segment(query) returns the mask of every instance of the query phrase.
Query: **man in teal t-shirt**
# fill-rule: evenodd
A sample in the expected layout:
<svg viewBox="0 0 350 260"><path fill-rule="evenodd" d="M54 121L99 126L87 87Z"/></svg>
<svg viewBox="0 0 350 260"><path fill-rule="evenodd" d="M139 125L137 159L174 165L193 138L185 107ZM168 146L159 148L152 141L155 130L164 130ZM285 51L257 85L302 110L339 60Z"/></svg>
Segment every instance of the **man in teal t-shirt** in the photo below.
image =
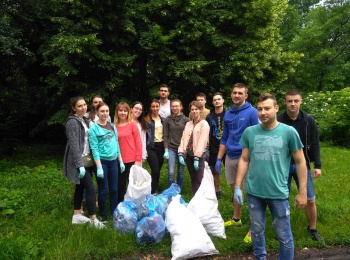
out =
<svg viewBox="0 0 350 260"><path fill-rule="evenodd" d="M270 94L261 94L258 99L257 108L259 118L262 124L249 127L244 131L239 143L243 146L242 153L238 166L234 198L239 204L243 205L243 198L240 186L245 175L247 174L245 189L247 193L248 206L251 223L250 231L255 255L257 259L266 259L265 238L266 207L269 207L272 216L277 238L280 242L279 259L294 259L294 245L290 222L290 214L288 182L289 168L291 156L293 156L297 169L300 186L299 192L295 198L295 203L300 209L306 206L307 198L306 194L307 172L302 143L297 132L294 128L278 122L277 119L278 106L275 97Z"/></svg>

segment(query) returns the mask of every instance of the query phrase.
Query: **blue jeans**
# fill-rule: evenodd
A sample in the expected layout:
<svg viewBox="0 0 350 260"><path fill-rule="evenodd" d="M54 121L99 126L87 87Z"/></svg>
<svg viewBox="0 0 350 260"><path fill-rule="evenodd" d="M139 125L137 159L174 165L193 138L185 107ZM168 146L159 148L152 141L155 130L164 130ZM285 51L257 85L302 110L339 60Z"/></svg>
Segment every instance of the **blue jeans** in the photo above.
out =
<svg viewBox="0 0 350 260"><path fill-rule="evenodd" d="M248 206L251 224L250 228L254 252L256 259L261 260L266 259L265 236L266 212L266 208L268 205L273 218L273 225L276 230L276 236L280 243L280 246L278 259L284 260L293 259L294 257L294 244L290 222L290 208L288 199L264 199L248 194L247 193Z"/></svg>
<svg viewBox="0 0 350 260"><path fill-rule="evenodd" d="M315 194L313 180L311 174L310 167L311 166L307 165L307 199L310 200L315 200ZM291 180L294 179L298 189L299 189L299 182L296 169L296 165L295 164L291 164L290 167L289 171L288 184L288 188L290 193Z"/></svg>
<svg viewBox="0 0 350 260"><path fill-rule="evenodd" d="M177 178L177 183L180 188L181 189L182 189L184 177L184 165L180 164L178 158L178 152L170 149L168 149L169 154L168 165L168 187L170 187L173 182L174 184L174 180L176 165L176 163L178 167Z"/></svg>
<svg viewBox="0 0 350 260"><path fill-rule="evenodd" d="M106 212L106 203L107 191L107 187L109 188L110 206L110 213L112 216L118 204L118 167L117 160L102 160L101 158L101 162L104 174L104 179L97 178L98 188L98 202L100 214L101 217L106 217L107 213Z"/></svg>

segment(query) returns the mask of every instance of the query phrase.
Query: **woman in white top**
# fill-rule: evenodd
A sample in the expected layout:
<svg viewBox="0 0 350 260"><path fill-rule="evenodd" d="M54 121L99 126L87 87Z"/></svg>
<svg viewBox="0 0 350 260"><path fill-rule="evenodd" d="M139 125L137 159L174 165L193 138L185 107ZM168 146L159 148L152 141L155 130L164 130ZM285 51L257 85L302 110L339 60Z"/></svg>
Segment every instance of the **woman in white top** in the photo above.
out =
<svg viewBox="0 0 350 260"><path fill-rule="evenodd" d="M138 101L136 102L134 102L131 107L131 121L136 123L137 126L139 130L141 139L142 147L142 162L143 162L147 159L146 140L146 135L147 129L146 122L144 118L144 107L142 103Z"/></svg>

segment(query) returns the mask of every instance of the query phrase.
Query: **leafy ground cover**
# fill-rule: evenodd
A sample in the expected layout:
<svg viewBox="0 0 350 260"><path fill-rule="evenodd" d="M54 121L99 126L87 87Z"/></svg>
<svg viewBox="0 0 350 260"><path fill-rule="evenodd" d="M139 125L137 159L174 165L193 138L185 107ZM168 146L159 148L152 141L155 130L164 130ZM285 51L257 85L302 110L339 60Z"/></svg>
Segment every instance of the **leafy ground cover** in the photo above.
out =
<svg viewBox="0 0 350 260"><path fill-rule="evenodd" d="M171 240L168 234L159 244L145 245L136 244L135 234L120 234L113 229L112 220L107 224L108 228L103 230L98 230L85 225L72 225L71 220L73 209L72 199L74 188L61 174L63 147L57 146L28 146L20 148L14 156L0 159L1 182L0 187L0 259L111 259L132 258L137 259L143 256L150 256L167 259L171 257ZM350 151L322 143L322 157L323 161L322 176L315 181L318 211L318 229L324 238L324 244L311 240L306 231L307 224L304 212L291 207L292 226L296 249L300 250L304 248L329 248L336 245L350 245L348 226L350 219L350 208L348 159L350 155ZM223 257L237 257L252 254L251 245L245 244L243 239L249 228L249 220L248 211L245 204L242 213L243 226L239 228L226 228L227 240L212 237L213 242ZM232 216L232 208L231 203L232 193L226 183L224 176L221 178L221 197L219 201L219 211L225 220ZM279 246L276 240L271 217L268 212L266 235L267 246L269 253L276 253ZM183 196L187 202L192 198L189 175L185 171L185 184L183 190ZM166 189L167 178L166 161L162 169L160 184L160 191ZM291 205L297 190L293 185L291 200ZM149 170L147 163L145 167Z"/></svg>

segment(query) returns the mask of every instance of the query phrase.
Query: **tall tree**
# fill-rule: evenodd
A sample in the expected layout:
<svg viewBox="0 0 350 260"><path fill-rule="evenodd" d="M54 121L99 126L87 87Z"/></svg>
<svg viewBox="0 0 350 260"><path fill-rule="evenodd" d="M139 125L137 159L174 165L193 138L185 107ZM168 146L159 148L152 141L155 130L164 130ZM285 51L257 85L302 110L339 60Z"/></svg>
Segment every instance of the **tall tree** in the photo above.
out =
<svg viewBox="0 0 350 260"><path fill-rule="evenodd" d="M38 117L41 121L32 133L39 133L46 125L64 121L63 116L68 98L73 95L84 95L88 101L95 92L105 96L108 103L113 104L122 98L129 101L140 100L147 103L151 96L156 96L157 86L161 83L168 83L172 88L172 96L181 98L186 105L198 90L211 94L214 90L229 91L233 83L240 81L246 82L256 92L265 90L274 91L278 86L294 68L298 62L299 54L283 50L278 44L281 39L279 28L287 6L287 0L166 0L128 0L114 1L110 0L34 1L15 0L18 4L15 9L21 21L27 21L16 27L23 34L22 41L28 43L29 49L33 54L34 60L27 68L22 70L25 80L32 78L26 73L31 71L37 80L34 84L26 84L23 89L27 90L36 87L33 93L45 98L36 103L47 108Z"/></svg>
<svg viewBox="0 0 350 260"><path fill-rule="evenodd" d="M350 43L350 1L326 1L325 5L316 7L309 12L305 19L305 27L301 29L290 45L290 49L304 54L300 64L296 72L291 81L294 86L310 91L335 90L349 86L350 82L350 55L349 51Z"/></svg>

